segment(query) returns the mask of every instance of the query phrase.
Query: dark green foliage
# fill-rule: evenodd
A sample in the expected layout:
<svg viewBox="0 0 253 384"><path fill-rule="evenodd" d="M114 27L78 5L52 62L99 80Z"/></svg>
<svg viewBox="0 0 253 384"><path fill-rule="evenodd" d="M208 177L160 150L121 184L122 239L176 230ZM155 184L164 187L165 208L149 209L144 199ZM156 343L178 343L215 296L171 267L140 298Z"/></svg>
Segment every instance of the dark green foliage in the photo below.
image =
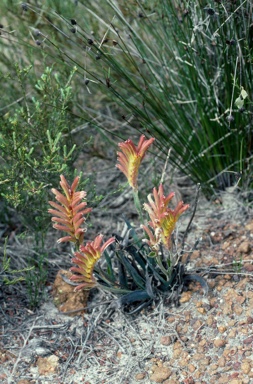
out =
<svg viewBox="0 0 253 384"><path fill-rule="evenodd" d="M185 286L191 281L196 281L200 283L205 293L208 293L208 286L204 279L198 275L186 273L183 265L179 262L172 266L171 263L171 255L164 255L161 247L162 256L150 257L152 253L150 247L141 245L141 238L137 243L132 239L137 237L131 225L123 238L116 234L116 244L111 245L112 251L104 251L106 263L103 267L95 266L95 275L100 286L104 289L121 296L117 301L117 305L124 310L133 314L165 297L170 301L178 305L180 294Z"/></svg>

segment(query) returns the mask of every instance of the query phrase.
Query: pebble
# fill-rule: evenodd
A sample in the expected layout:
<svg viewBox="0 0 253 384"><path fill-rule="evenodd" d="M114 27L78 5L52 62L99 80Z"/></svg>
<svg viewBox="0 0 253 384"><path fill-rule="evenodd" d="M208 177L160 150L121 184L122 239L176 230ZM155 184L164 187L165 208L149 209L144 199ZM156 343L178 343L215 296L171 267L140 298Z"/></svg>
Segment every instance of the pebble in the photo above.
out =
<svg viewBox="0 0 253 384"><path fill-rule="evenodd" d="M215 339L213 343L215 347L220 348L225 346L227 342L225 339Z"/></svg>
<svg viewBox="0 0 253 384"><path fill-rule="evenodd" d="M170 369L166 367L157 367L154 372L150 375L150 380L155 382L156 383L163 383L164 381L164 380L168 379L172 372L171 369Z"/></svg>

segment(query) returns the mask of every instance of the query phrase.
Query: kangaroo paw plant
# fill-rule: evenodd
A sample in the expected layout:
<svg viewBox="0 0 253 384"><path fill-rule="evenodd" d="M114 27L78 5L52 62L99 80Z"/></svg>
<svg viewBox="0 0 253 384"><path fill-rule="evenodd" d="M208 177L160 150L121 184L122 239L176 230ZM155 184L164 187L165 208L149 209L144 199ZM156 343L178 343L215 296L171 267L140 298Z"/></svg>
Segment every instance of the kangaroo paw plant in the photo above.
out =
<svg viewBox="0 0 253 384"><path fill-rule="evenodd" d="M129 184L133 191L136 207L142 222L145 212L150 217L148 222L139 226L144 230L141 238L127 220L121 235L115 234L103 243L103 235L99 234L93 241L84 242L84 235L87 229L83 227L85 220L85 215L91 211L85 200L86 191L76 191L79 181L77 176L70 186L62 174L60 184L64 194L52 189L58 203L49 202L53 208L48 211L53 215L52 220L56 229L67 232L67 236L59 238L59 242L69 241L75 244L76 249L72 262L75 266L69 268L72 273L70 280L75 287L74 291L89 290L96 286L118 295L117 306L131 313L135 313L155 302L166 296L178 304L180 294L185 285L192 280L198 281L202 286L205 293L209 290L207 284L201 276L187 273L183 265L180 261L183 253L183 245L180 252L174 249L172 235L179 218L190 206L180 201L174 209L168 207L174 195L173 191L166 196L162 184L147 197L148 202L141 205L138 195L138 188L137 184L138 170L148 148L152 145L154 138L148 140L142 135L137 146L130 139L119 144L118 161L117 168L122 171L127 178ZM101 262L102 255L105 261Z"/></svg>

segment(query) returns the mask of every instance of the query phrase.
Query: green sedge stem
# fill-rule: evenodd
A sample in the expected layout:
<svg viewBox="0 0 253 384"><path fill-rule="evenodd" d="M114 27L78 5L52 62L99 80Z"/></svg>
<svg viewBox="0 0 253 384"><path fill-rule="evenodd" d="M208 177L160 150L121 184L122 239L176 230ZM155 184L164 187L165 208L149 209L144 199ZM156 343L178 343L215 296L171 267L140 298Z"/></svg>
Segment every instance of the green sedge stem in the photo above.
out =
<svg viewBox="0 0 253 384"><path fill-rule="evenodd" d="M140 219L141 224L145 223L144 222L143 217L142 208L138 193L138 190L133 190L134 199L134 203L138 214Z"/></svg>
<svg viewBox="0 0 253 384"><path fill-rule="evenodd" d="M158 253L157 257L156 257L158 265L161 270L165 275L166 276L170 276L170 271L169 271L164 267L162 263L161 255L162 254Z"/></svg>

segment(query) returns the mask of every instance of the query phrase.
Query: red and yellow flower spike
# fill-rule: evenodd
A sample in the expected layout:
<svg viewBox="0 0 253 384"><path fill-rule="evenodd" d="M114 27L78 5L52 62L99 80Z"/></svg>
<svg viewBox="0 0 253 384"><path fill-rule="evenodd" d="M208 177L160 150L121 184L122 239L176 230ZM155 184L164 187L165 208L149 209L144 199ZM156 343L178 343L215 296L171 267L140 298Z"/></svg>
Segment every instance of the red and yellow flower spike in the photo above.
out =
<svg viewBox="0 0 253 384"><path fill-rule="evenodd" d="M81 283L75 288L75 291L83 288L90 289L96 285L96 281L93 275L93 272L95 264L100 258L105 249L116 240L112 237L106 241L103 245L101 245L103 237L101 234L96 237L94 241L89 242L85 245L80 245L79 252L75 252L75 256L72 260L73 263L77 265L77 267L71 267L70 271L78 273L80 275L71 275L70 280Z"/></svg>
<svg viewBox="0 0 253 384"><path fill-rule="evenodd" d="M150 194L148 197L149 204L145 203L144 208L148 213L151 221L148 223L149 227L143 225L142 227L150 238L146 241L151 248L157 251L159 250L159 244L163 244L167 250L169 249L171 244L171 236L173 231L180 216L189 208L189 204L184 204L182 200L179 202L174 210L167 207L171 199L175 196L174 192L170 193L166 198L164 195L163 187L161 183L158 190L155 187L153 190L153 196Z"/></svg>
<svg viewBox="0 0 253 384"><path fill-rule="evenodd" d="M67 182L64 176L62 174L59 179L61 179L60 184L64 192L65 196L57 190L53 188L51 191L53 192L57 201L61 204L58 204L50 200L49 203L54 209L49 209L48 212L55 216L52 217L52 221L56 223L52 226L57 229L68 233L70 235L58 239L58 242L64 242L69 241L73 242L78 246L83 242L84 234L87 228L81 228L81 226L85 220L84 215L90 212L92 208L86 208L87 204L83 199L86 197L86 192L82 191L76 192L76 189L79 183L80 178L78 177L75 178L71 186Z"/></svg>
<svg viewBox="0 0 253 384"><path fill-rule="evenodd" d="M143 134L140 138L137 148L134 144L130 139L127 140L118 144L121 151L117 152L118 158L117 157L118 164L115 166L119 169L124 173L128 180L129 185L135 190L137 190L137 182L138 172L141 162L144 157L147 150L151 145L154 142L155 138L146 139Z"/></svg>

